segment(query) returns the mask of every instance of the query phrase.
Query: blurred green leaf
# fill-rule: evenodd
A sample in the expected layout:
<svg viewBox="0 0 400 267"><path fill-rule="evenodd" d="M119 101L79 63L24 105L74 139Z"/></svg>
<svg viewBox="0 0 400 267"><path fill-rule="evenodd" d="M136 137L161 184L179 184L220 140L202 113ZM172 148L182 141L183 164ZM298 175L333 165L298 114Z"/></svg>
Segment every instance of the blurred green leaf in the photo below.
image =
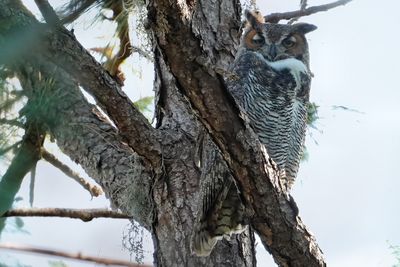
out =
<svg viewBox="0 0 400 267"><path fill-rule="evenodd" d="M48 263L50 267L68 267L68 265L61 261L49 261Z"/></svg>
<svg viewBox="0 0 400 267"><path fill-rule="evenodd" d="M134 103L134 104L142 113L146 111L150 111L150 106L153 104L154 100L154 96L148 96L140 99L135 102Z"/></svg>
<svg viewBox="0 0 400 267"><path fill-rule="evenodd" d="M304 146L301 157L301 161L307 161L309 158L309 153L306 147Z"/></svg>
<svg viewBox="0 0 400 267"><path fill-rule="evenodd" d="M16 217L15 220L15 224L18 229L20 229L24 227L24 222L20 217Z"/></svg>
<svg viewBox="0 0 400 267"><path fill-rule="evenodd" d="M308 105L307 116L307 125L310 127L317 129L315 125L316 122L319 118L318 114L318 110L319 106L314 102L310 102Z"/></svg>

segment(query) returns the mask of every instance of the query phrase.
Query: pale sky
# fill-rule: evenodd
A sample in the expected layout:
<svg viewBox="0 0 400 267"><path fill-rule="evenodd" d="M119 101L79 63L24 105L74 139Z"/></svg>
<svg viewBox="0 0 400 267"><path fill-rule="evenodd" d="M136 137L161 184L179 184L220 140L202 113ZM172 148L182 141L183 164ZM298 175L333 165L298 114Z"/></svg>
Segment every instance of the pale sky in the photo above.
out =
<svg viewBox="0 0 400 267"><path fill-rule="evenodd" d="M400 193L400 176L397 172L400 147L400 88L398 78L400 55L396 50L399 46L400 2L387 0L380 1L354 0L350 4L327 12L314 15L300 20L317 25L318 29L308 35L311 58L311 68L315 76L312 83L311 99L320 105L320 119L317 126L321 132L312 131L313 138L308 137L309 160L301 165L293 193L300 210L300 215L310 231L314 233L330 267L391 267L395 262L388 245L400 245ZM129 253L122 249L121 240L128 221L99 219L88 223L65 219L26 218L24 222L30 234L12 233L5 234L1 241L17 242L97 256L129 259ZM77 208L106 207L109 203L103 198L91 200L89 195L77 185L45 162L39 163L34 206L41 207L49 206ZM134 98L152 94L152 67L141 60L143 79L129 77L126 90ZM99 26L93 31L88 23L83 28L78 23L74 25L76 37L88 48L99 45L97 37L111 35ZM289 0L257 1L263 13L293 10L297 8L297 1ZM11 257L33 267L47 266L48 258L10 253L0 251L0 258ZM276 266L258 244L258 267ZM20 205L27 205L28 193L27 178L20 193L25 199ZM345 106L361 112L334 110L331 106ZM71 266L95 266L90 264L64 260ZM310 5L318 5L329 1L310 1ZM152 262L152 256L150 251L146 256L145 262ZM149 238L145 245L149 251L153 248ZM34 6L34 0L25 0L29 7ZM58 4L63 1L49 1ZM131 64L138 64L137 58Z"/></svg>

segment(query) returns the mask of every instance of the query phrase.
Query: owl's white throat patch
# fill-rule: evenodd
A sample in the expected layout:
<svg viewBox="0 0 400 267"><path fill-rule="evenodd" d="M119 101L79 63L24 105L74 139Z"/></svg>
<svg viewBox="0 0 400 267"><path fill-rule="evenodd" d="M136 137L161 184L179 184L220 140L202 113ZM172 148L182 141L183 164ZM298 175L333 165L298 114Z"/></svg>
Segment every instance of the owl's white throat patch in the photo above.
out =
<svg viewBox="0 0 400 267"><path fill-rule="evenodd" d="M295 80L296 84L296 89L300 88L301 82L301 73L308 74L309 74L308 68L306 66L303 62L295 58L289 58L276 61L270 61L266 59L263 56L263 58L269 66L273 69L277 71L281 71L286 69L290 71L291 74Z"/></svg>

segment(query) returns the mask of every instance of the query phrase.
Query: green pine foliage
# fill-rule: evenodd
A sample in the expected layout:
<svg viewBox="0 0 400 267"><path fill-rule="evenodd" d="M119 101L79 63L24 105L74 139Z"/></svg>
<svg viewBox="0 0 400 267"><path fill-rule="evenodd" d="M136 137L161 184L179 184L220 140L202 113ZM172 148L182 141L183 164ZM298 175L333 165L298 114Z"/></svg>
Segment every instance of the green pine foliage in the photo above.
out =
<svg viewBox="0 0 400 267"><path fill-rule="evenodd" d="M400 267L400 246L389 245L391 246L388 247L392 250L392 254L395 258L397 262L398 263L394 263L396 264L391 267Z"/></svg>
<svg viewBox="0 0 400 267"><path fill-rule="evenodd" d="M0 67L0 159L7 160L14 154L20 140L21 140L22 132L18 125L22 125L21 119L16 111L23 105L23 96L20 90L19 92L14 84L10 81L9 76L11 75L8 70Z"/></svg>
<svg viewBox="0 0 400 267"><path fill-rule="evenodd" d="M307 124L309 128L310 129L314 129L318 130L316 123L317 122L319 118L318 114L318 110L319 106L314 102L310 102L308 105L307 116ZM301 161L303 162L308 160L309 158L309 153L306 146L304 144L303 152L301 157Z"/></svg>

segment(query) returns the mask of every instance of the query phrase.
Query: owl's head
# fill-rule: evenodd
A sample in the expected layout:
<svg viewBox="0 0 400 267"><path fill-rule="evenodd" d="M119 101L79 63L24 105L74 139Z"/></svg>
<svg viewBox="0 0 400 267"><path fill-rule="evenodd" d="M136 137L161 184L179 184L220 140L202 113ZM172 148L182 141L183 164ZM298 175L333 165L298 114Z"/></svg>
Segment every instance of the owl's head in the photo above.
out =
<svg viewBox="0 0 400 267"><path fill-rule="evenodd" d="M269 61L276 61L288 58L296 58L309 66L308 43L304 35L316 29L317 27L311 24L306 23L288 24L281 24L265 23L262 15L258 12L252 12L246 11L247 25L244 31L241 43L241 48L259 53L266 59Z"/></svg>

